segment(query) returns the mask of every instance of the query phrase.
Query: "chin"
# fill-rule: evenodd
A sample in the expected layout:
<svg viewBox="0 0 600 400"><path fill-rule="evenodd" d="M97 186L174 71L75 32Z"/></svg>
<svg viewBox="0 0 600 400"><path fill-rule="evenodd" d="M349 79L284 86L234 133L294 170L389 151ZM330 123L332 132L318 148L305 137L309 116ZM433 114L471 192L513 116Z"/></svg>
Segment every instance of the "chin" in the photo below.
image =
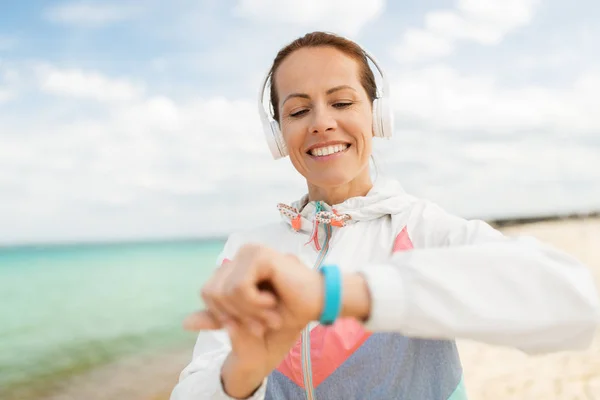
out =
<svg viewBox="0 0 600 400"><path fill-rule="evenodd" d="M312 173L309 182L314 185L323 188L333 188L337 187L342 186L351 182L355 177L347 174L340 171L339 173L333 173L329 172L323 173Z"/></svg>

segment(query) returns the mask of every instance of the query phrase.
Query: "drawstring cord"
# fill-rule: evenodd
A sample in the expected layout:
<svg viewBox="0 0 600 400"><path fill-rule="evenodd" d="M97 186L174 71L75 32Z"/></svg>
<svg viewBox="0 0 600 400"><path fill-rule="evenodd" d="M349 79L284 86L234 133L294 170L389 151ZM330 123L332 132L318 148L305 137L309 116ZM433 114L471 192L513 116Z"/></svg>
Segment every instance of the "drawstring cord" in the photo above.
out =
<svg viewBox="0 0 600 400"><path fill-rule="evenodd" d="M315 217L313 223L313 230L310 237L309 241L305 243L305 245L313 241L316 249L318 251L322 250L321 249L320 244L318 238L318 233L319 221L317 217L317 216L322 210L322 206L320 201L316 203L315 213Z"/></svg>
<svg viewBox="0 0 600 400"><path fill-rule="evenodd" d="M340 214L334 209L330 211L323 210L323 206L320 201L316 202L315 211L315 217L313 223L313 228L309 240L304 244L306 245L313 242L316 249L320 252L321 248L318 238L319 234L319 224L324 224L327 228L336 227L344 227L351 218L349 215L344 214ZM300 230L302 225L302 219L301 215L296 208L280 203L277 206L281 214L291 220L292 227L296 232Z"/></svg>

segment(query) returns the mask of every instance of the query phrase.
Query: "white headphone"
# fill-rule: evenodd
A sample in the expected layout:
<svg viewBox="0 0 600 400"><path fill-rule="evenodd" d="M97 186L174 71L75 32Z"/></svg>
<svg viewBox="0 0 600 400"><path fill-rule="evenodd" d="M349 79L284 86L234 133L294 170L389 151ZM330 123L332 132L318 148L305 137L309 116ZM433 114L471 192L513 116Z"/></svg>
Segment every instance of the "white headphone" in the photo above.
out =
<svg viewBox="0 0 600 400"><path fill-rule="evenodd" d="M392 110L390 105L389 90L389 84L383 71L376 61L374 57L362 48L364 54L375 66L382 78L383 84L383 88L373 102L373 121L374 135L377 137L388 138L392 136L394 123ZM288 150L281 132L279 124L272 116L268 115L263 103L266 88L270 81L270 70L266 75L260 90L258 106L265 136L272 155L274 159L279 159L289 155Z"/></svg>

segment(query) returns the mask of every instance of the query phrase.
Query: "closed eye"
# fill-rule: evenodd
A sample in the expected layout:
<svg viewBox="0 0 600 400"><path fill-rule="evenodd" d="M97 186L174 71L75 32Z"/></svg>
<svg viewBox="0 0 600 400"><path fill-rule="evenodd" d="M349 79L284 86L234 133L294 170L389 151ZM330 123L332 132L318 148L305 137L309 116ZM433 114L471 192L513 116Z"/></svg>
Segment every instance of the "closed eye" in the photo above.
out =
<svg viewBox="0 0 600 400"><path fill-rule="evenodd" d="M301 116L307 112L308 112L308 109L303 109L301 110L300 110L290 114L291 117L297 117Z"/></svg>
<svg viewBox="0 0 600 400"><path fill-rule="evenodd" d="M352 105L352 103L350 102L338 102L333 104L334 107L340 109L346 108Z"/></svg>
<svg viewBox="0 0 600 400"><path fill-rule="evenodd" d="M333 107L339 109L343 109L347 108L353 104L352 102L338 102L333 104ZM295 118L300 117L305 114L310 110L308 109L302 109L295 112L289 114L291 118L292 117Z"/></svg>

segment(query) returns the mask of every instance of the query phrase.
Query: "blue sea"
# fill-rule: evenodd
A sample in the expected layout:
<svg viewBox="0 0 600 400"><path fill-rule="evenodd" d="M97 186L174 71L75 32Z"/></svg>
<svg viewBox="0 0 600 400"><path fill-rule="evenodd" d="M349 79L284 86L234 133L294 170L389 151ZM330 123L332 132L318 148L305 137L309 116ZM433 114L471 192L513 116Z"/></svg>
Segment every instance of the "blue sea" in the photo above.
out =
<svg viewBox="0 0 600 400"><path fill-rule="evenodd" d="M62 379L113 361L123 356L192 343L195 337L181 328L182 321L186 315L200 307L199 289L209 275L223 244L220 240L190 241L0 247L0 399L16 398L16 393L32 393L31 387L36 386L41 394Z"/></svg>

